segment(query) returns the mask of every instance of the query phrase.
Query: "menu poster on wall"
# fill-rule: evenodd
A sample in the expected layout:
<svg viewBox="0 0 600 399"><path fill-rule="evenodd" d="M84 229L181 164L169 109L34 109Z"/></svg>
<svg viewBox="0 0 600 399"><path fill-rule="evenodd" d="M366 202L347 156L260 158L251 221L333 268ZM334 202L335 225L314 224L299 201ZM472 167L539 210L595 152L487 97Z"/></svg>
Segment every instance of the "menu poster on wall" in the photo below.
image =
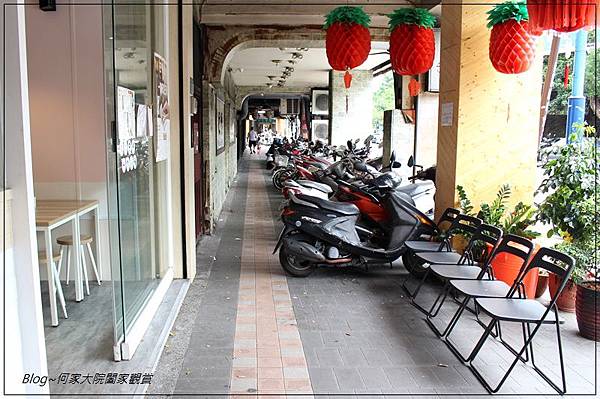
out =
<svg viewBox="0 0 600 399"><path fill-rule="evenodd" d="M147 108L144 104L137 105L137 120L136 129L137 137L144 137L148 135L148 119Z"/></svg>
<svg viewBox="0 0 600 399"><path fill-rule="evenodd" d="M224 101L217 97L216 98L216 144L217 153L221 152L225 145L225 131L224 105L225 107Z"/></svg>
<svg viewBox="0 0 600 399"><path fill-rule="evenodd" d="M170 113L168 99L168 74L166 61L163 57L154 52L154 75L156 102L156 124L157 128L156 135L156 162L167 160L170 150Z"/></svg>
<svg viewBox="0 0 600 399"><path fill-rule="evenodd" d="M117 113L118 135L118 140L128 140L136 137L135 114L135 92L124 87L118 86L117 89Z"/></svg>

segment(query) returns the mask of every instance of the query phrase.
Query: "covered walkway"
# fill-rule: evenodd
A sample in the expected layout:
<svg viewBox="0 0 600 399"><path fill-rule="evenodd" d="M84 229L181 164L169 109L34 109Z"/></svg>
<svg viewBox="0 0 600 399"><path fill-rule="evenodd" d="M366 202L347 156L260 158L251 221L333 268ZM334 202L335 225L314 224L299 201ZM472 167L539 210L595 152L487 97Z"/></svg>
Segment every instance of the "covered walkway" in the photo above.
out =
<svg viewBox="0 0 600 399"><path fill-rule="evenodd" d="M453 393L460 395L487 394L484 389L465 366L461 364L427 326L421 313L412 307L399 286L407 272L402 268L381 267L366 271L351 269L320 269L305 279L285 277L276 255L271 254L281 227L278 217L281 196L272 186L269 172L264 169L264 155L246 155L241 163L238 177L228 195L216 234L203 240L198 248L198 273L186 299L164 351L149 393L200 394L341 394L413 394L423 396ZM579 338L574 315L562 314L565 319L562 329L567 367L568 394L593 394L596 375L594 361L595 342ZM555 395L554 391L529 367L519 364L501 391L505 394ZM552 331L547 330L537 337L536 361L550 370L558 370ZM484 345L482 367L493 376L507 366L508 352L498 343ZM465 317L453 337L468 350L481 331L471 317ZM431 301L438 287L431 283L420 300ZM519 330L510 330L508 325L504 334L518 338ZM437 318L449 317L448 312Z"/></svg>

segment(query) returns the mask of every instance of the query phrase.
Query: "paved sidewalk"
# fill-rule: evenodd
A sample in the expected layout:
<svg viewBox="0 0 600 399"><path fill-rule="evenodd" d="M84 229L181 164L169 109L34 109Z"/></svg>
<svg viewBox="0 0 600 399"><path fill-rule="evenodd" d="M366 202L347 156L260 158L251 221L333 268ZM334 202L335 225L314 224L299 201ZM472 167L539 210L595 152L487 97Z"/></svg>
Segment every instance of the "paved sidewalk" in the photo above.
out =
<svg viewBox="0 0 600 399"><path fill-rule="evenodd" d="M368 394L380 396L399 395L425 397L488 395L473 376L432 333L419 312L406 299L399 285L407 274L401 266L373 268L367 272L355 269L320 268L307 278L285 277L276 256L271 254L281 224L278 220L281 197L272 187L262 156L247 156L243 159L237 182L229 193L217 241L209 241L209 249L200 246L203 258L199 263L200 279L192 287L160 365L158 370L170 370L176 383L153 389L154 393L174 393L178 395L225 394L310 395L343 397ZM562 314L566 321L562 327L569 394L592 394L594 390L596 349L594 343L578 336L574 314ZM552 396L556 393L530 368L519 364L502 390L502 394ZM556 347L551 328L544 328L535 346L537 362L556 372L557 368ZM492 341L482 352L481 366L494 376L507 366L508 351ZM455 338L466 351L482 330L470 317L465 317L457 328ZM439 287L430 283L419 297L423 303L431 303ZM520 338L520 329L505 326L505 335ZM446 305L438 319L447 320L454 308ZM208 257L212 249L217 260Z"/></svg>

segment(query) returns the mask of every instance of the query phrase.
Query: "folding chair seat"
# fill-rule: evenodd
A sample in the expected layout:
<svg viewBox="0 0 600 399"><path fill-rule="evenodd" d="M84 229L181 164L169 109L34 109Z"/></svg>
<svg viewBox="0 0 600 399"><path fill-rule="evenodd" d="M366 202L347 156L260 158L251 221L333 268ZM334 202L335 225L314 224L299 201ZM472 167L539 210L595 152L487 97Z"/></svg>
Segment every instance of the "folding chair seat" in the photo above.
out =
<svg viewBox="0 0 600 399"><path fill-rule="evenodd" d="M490 244L494 249L502 235L501 230L493 226L480 224L473 233L470 240L465 249L464 253L460 255L456 253L446 252L424 253L417 253L416 256L422 259L425 258L431 261L436 260L440 262L428 262L426 270L420 283L415 290L415 294L411 298L411 303L419 310L428 315L435 315L435 306L438 302L436 301L433 307L428 311L416 302L416 296L429 275L432 273L437 276L442 276L441 271L448 267L453 269L453 273L458 273L458 268L453 268L453 266L472 266L477 267L480 273L481 269L473 261L475 244L481 242ZM431 267L437 265L434 272ZM446 278L440 278L444 281L449 280ZM479 276L478 272L475 277Z"/></svg>
<svg viewBox="0 0 600 399"><path fill-rule="evenodd" d="M468 357L462 355L450 338L452 332L471 299L476 298L486 298L505 297L511 292L516 295L523 295L522 284L515 287L521 274L530 260L534 245L529 239L507 233L489 255L479 275L474 279L447 279L447 283L440 295L436 300L439 304L437 309L432 308L428 315L427 321L429 325L436 334L444 339L448 347L460 359L464 362L468 362ZM491 263L495 257L502 253L509 254L519 259L523 263L514 284L510 286L505 282L493 279L493 272L491 268ZM459 307L443 331L437 328L432 319L437 316L446 298L451 291L462 297ZM512 352L513 348L502 339L501 329L499 325L496 330L498 339ZM479 310L475 304L475 313ZM482 322L477 318L478 324ZM484 279L486 276L492 279ZM443 272L440 277L444 278Z"/></svg>
<svg viewBox="0 0 600 399"><path fill-rule="evenodd" d="M529 351L531 355L531 366L546 382L560 394L566 394L566 381L560 329L560 321L556 301L567 284L575 265L574 259L570 256L549 248L541 248L534 257L530 263L526 265L509 293L503 298L475 298L476 305L491 319L468 359L468 367L490 393L498 392L518 362L523 360L522 355ZM526 338L521 348L514 353L515 357L496 386L491 386L475 365L474 362L484 344L500 321L522 323ZM560 387L545 373L538 367L535 361L533 341L543 324L555 324L561 380L562 384ZM514 298L515 291L523 284L523 279L528 272L536 268L555 274L562 283L547 307L536 301L522 298ZM532 332L531 324L535 325Z"/></svg>
<svg viewBox="0 0 600 399"><path fill-rule="evenodd" d="M408 249L414 252L434 252L438 251L445 250L447 247L445 242L433 241L408 241L404 243Z"/></svg>
<svg viewBox="0 0 600 399"><path fill-rule="evenodd" d="M482 266L468 265L446 264L434 264L430 266L431 272L437 277L442 279L473 280L477 279L482 271Z"/></svg>
<svg viewBox="0 0 600 399"><path fill-rule="evenodd" d="M541 319L548 308L536 300L532 299L510 298L476 298L476 302L480 310L488 315L501 321L522 321L535 322ZM553 324L555 320L542 320L543 323Z"/></svg>

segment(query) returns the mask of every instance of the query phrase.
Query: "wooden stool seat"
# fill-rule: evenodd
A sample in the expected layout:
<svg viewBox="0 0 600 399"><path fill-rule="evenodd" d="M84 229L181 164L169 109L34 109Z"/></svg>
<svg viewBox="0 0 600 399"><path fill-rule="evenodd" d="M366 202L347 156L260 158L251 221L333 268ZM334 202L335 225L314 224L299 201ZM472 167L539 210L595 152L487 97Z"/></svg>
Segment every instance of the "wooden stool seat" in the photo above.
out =
<svg viewBox="0 0 600 399"><path fill-rule="evenodd" d="M65 236L62 236L56 239L57 244L67 246L72 246L73 244L73 236L69 235ZM93 242L93 239L91 235L83 234L81 235L80 236L80 241L81 245L84 245Z"/></svg>
<svg viewBox="0 0 600 399"><path fill-rule="evenodd" d="M39 262L43 263L47 263L46 252L42 251L39 251L38 254L38 258ZM61 254L57 253L55 253L52 255L53 261L58 262L61 258Z"/></svg>

